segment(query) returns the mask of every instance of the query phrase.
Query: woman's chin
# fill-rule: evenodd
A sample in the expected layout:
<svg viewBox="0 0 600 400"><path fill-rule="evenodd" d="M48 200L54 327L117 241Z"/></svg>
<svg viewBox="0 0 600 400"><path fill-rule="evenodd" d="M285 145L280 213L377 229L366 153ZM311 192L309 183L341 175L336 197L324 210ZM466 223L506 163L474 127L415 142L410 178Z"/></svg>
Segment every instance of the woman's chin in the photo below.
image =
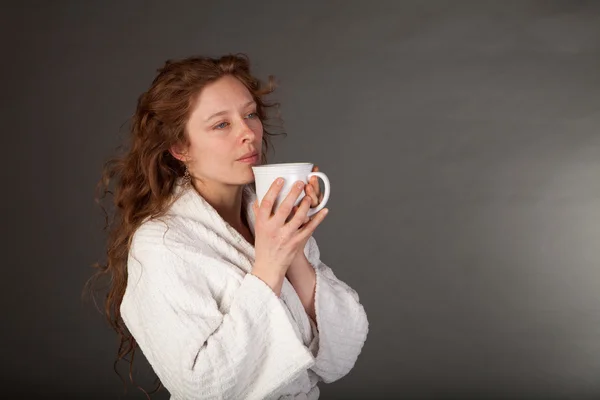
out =
<svg viewBox="0 0 600 400"><path fill-rule="evenodd" d="M240 185L244 185L252 183L255 181L255 177L251 170L249 174L245 174L242 178L241 176L239 182Z"/></svg>

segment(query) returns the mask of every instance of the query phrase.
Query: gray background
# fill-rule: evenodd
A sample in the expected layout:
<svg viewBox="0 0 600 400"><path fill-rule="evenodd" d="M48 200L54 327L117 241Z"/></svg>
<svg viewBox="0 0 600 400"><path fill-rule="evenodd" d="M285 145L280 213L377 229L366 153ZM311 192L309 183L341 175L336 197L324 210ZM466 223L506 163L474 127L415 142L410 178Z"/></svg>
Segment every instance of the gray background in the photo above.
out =
<svg viewBox="0 0 600 400"><path fill-rule="evenodd" d="M600 273L598 269L600 234L600 2L594 1L370 1L280 2L40 1L3 3L0 23L2 46L2 93L4 242L2 358L2 392L34 397L91 398L144 398L130 385L127 396L112 369L117 339L93 307L80 301L81 287L91 272L90 264L103 257L102 214L92 201L101 166L125 135L122 126L133 111L138 94L149 86L156 70L166 59L198 54L248 53L259 76L276 75L281 86L273 98L281 102L288 138L278 138L272 161L314 161L330 177L333 188L329 217L316 233L324 261L359 293L370 320L370 335L354 370L340 382L321 386L323 399L470 399L575 399L600 398ZM145 388L151 387L152 378L140 361L136 378Z"/></svg>

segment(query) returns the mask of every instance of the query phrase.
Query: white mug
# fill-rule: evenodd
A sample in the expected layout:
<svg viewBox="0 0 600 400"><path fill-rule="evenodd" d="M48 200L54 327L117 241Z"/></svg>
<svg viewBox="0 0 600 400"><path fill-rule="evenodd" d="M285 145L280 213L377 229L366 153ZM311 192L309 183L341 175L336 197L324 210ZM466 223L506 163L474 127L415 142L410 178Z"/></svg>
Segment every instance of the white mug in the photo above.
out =
<svg viewBox="0 0 600 400"><path fill-rule="evenodd" d="M315 207L311 207L308 211L307 216L310 217L325 207L328 201L330 194L330 183L328 177L322 172L311 172L313 168L313 163L282 163L278 164L269 164L252 166L255 179L256 192L259 205L265 195L275 180L279 177L284 178L284 183L275 201L274 208L274 212L291 190L294 183L298 181L303 181L306 185L312 176L316 176L322 179L324 183L323 200ZM293 205L297 206L305 195L306 195L303 189Z"/></svg>

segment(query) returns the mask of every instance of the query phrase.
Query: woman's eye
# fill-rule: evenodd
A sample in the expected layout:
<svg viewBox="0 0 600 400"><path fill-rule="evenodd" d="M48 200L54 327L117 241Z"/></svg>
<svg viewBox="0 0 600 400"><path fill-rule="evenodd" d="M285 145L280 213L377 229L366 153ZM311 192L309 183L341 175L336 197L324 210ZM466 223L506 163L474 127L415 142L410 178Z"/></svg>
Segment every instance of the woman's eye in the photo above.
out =
<svg viewBox="0 0 600 400"><path fill-rule="evenodd" d="M215 129L223 129L227 127L228 125L228 123L227 122L223 122L215 126Z"/></svg>
<svg viewBox="0 0 600 400"><path fill-rule="evenodd" d="M252 119L259 117L257 116L259 115L255 112L248 114L247 118Z"/></svg>

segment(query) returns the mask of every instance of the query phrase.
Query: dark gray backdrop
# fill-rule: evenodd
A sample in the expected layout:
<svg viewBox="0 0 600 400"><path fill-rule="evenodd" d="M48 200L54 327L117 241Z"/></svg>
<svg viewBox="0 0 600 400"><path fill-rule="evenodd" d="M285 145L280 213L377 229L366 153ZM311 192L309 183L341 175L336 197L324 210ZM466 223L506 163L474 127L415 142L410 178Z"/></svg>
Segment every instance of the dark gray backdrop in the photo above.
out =
<svg viewBox="0 0 600 400"><path fill-rule="evenodd" d="M220 2L102 1L4 2L2 6L2 104L5 255L3 279L2 392L43 397L61 394L63 398L144 398L131 386L126 397L112 367L117 339L92 307L80 302L81 287L91 273L90 264L103 257L102 215L93 203L93 192L102 164L120 142L119 129L133 111L138 94L147 88L157 69L167 58L240 52L249 54L259 77L275 74L281 84L274 99L281 101L288 137L277 139L273 161L314 161L330 177L333 189L329 217L316 233L324 261L359 293L370 320L370 335L354 370L340 382L321 386L323 399L449 399L453 398L570 399L600 398L600 274L599 270L600 216L600 2L572 1L428 1ZM140 364L139 380L146 388L152 381Z"/></svg>

